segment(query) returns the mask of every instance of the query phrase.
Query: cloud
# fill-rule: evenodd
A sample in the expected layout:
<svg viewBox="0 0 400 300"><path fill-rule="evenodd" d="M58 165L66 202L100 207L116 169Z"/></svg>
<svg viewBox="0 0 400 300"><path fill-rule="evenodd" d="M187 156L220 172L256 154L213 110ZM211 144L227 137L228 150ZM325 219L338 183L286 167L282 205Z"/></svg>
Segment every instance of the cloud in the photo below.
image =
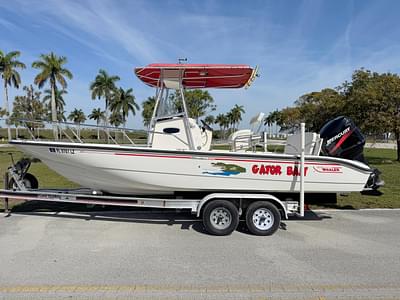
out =
<svg viewBox="0 0 400 300"><path fill-rule="evenodd" d="M0 19L0 26L1 26L5 28L10 31L16 30L20 29L17 25L5 19L1 18Z"/></svg>
<svg viewBox="0 0 400 300"><path fill-rule="evenodd" d="M46 25L50 26L64 34L69 34L67 28L74 31L77 36L83 31L95 40L99 40L104 43L114 43L123 49L138 61L151 61L159 59L163 59L164 55L157 48L148 35L136 29L130 21L132 16L116 9L115 2L103 1L77 2L78 1L18 1L19 5L26 13L34 16L41 15L50 18L46 21ZM85 45L93 48L86 40ZM102 55L106 54L103 50ZM76 36L74 39L79 40Z"/></svg>
<svg viewBox="0 0 400 300"><path fill-rule="evenodd" d="M124 59L122 59L117 56L109 54L108 52L102 49L99 45L92 41L86 38L82 37L82 35L76 33L66 27L60 25L56 23L54 23L49 20L43 20L43 24L50 26L67 37L78 42L79 43L88 48L91 49L92 52L100 57L105 58L121 66L125 66L130 64L130 62Z"/></svg>
<svg viewBox="0 0 400 300"><path fill-rule="evenodd" d="M69 39L75 53L64 53L77 65L83 64L74 80L80 80L77 86L72 81L70 86L71 106L81 106L80 99L86 99L88 80L82 75L89 76L98 67L92 64L100 61L113 74L118 74L131 80L133 66L156 62L174 62L180 57L187 57L190 63L242 63L261 66L261 75L249 90L210 91L217 103L219 112L225 112L237 103L246 106L247 113L244 122L260 110L267 112L290 105L302 94L328 87L334 87L351 78L354 69L364 67L380 72L400 72L400 29L397 25L396 2L371 2L349 1L343 2L305 1L293 3L281 2L237 2L233 5L219 1L149 1L73 0L65 1L33 0L27 1L15 0L11 3L0 0L0 24L6 33L13 25L21 28L19 37L0 35L3 47L24 45L26 38L22 32L39 35L35 50L48 46L42 39L49 31L49 37L56 32ZM153 94L153 90L143 85L138 81L133 81L138 102ZM83 62L80 53L85 57L94 57L90 65ZM1 12L11 12L19 18L10 18ZM60 39L59 47L63 47L64 40ZM141 124L140 118L135 118L136 124ZM98 105L88 101L84 105ZM24 52L24 59L30 54Z"/></svg>

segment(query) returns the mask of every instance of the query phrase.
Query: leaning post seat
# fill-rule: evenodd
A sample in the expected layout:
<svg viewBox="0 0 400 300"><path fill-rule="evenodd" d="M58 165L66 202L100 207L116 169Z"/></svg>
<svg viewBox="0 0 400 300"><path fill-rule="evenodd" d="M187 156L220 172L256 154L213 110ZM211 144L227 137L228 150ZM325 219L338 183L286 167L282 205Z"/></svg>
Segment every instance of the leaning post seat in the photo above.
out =
<svg viewBox="0 0 400 300"><path fill-rule="evenodd" d="M232 151L236 152L237 151L245 151L249 150L255 151L255 147L261 143L262 137L260 133L259 134L264 118L265 114L262 112L260 112L250 120L251 129L245 129L234 132L229 136L228 140Z"/></svg>
<svg viewBox="0 0 400 300"><path fill-rule="evenodd" d="M246 150L251 147L252 135L252 131L249 129L245 129L243 130L239 130L231 134L228 139L230 146L232 151L237 151Z"/></svg>
<svg viewBox="0 0 400 300"><path fill-rule="evenodd" d="M305 135L305 154L308 155L319 155L321 150L322 140L319 135L319 134L312 132L306 132ZM289 136L288 135L286 142L284 150L284 153L287 154L297 155L300 154L301 150L301 138L300 134L294 134Z"/></svg>

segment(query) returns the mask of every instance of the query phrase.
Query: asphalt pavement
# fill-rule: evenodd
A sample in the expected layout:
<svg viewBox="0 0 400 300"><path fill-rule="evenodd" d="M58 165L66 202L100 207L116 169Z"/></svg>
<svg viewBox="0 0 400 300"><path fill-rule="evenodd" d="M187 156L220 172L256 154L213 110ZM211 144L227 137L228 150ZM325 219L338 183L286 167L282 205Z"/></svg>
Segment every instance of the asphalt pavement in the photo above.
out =
<svg viewBox="0 0 400 300"><path fill-rule="evenodd" d="M17 212L8 217L0 216L0 299L51 299L55 298L158 299L400 299L400 210L333 211L308 212L305 219L293 219L285 221L277 233L269 237L254 236L248 233L243 225L230 236L221 237L211 236L204 232L201 222L188 213L147 211L74 213L68 212Z"/></svg>

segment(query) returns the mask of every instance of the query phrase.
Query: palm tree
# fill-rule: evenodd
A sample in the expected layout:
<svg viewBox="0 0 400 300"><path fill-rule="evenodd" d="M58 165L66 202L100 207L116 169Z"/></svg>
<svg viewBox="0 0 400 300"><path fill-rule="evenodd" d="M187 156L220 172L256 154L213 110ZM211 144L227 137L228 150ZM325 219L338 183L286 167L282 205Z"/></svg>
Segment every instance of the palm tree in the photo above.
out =
<svg viewBox="0 0 400 300"><path fill-rule="evenodd" d="M91 114L88 115L89 119L92 119L96 121L97 125L97 138L99 141L100 137L99 128L100 121L105 119L105 113L103 110L102 112L100 108L96 108L98 109L93 109Z"/></svg>
<svg viewBox="0 0 400 300"><path fill-rule="evenodd" d="M119 88L114 94L112 100L110 104L110 108L111 112L115 113L116 112L120 112L122 117L122 122L124 123L124 127L126 127L126 123L129 112L131 111L134 116L136 114L136 110L140 109L139 105L135 102L135 98L133 94L132 93L132 88L125 90L123 88Z"/></svg>
<svg viewBox="0 0 400 300"><path fill-rule="evenodd" d="M272 127L274 123L276 128L277 128L276 122L277 123L279 119L279 111L277 110L274 111L269 113L269 115L265 118L264 125L267 125L269 129L269 134L272 135ZM277 129L275 130L277 131ZM275 133L277 134L277 132Z"/></svg>
<svg viewBox="0 0 400 300"><path fill-rule="evenodd" d="M79 109L79 110L76 108L69 114L68 119L70 120L77 124L80 124L86 121L86 117L82 109Z"/></svg>
<svg viewBox="0 0 400 300"><path fill-rule="evenodd" d="M228 131L230 124L231 126L231 118L229 114L230 113L228 113L224 115L224 118L222 123L223 129L224 135L225 133L225 138L227 138L227 134L229 130Z"/></svg>
<svg viewBox="0 0 400 300"><path fill-rule="evenodd" d="M224 121L223 120L225 116L223 115L225 114L218 114L215 119L214 123L219 125L220 131L219 129L220 133L220 134L222 138L222 127L223 127L222 125Z"/></svg>
<svg viewBox="0 0 400 300"><path fill-rule="evenodd" d="M111 115L109 120L110 124L116 127L117 127L121 124L123 123L123 119L121 113L119 112L113 112Z"/></svg>
<svg viewBox="0 0 400 300"><path fill-rule="evenodd" d="M226 113L228 132L232 131L233 133L234 129L234 117L232 111L232 110L227 113Z"/></svg>
<svg viewBox="0 0 400 300"><path fill-rule="evenodd" d="M229 125L229 121L228 114L218 114L215 120L215 123L219 125L221 134L221 137L224 138L225 136L225 131L226 129Z"/></svg>
<svg viewBox="0 0 400 300"><path fill-rule="evenodd" d="M4 84L4 95L5 113L8 119L10 113L8 97L8 86L13 86L19 88L21 81L19 73L15 70L18 68L23 69L26 67L25 64L15 59L20 56L20 51L14 51L7 53L3 53L0 49L0 73L2 76ZM11 130L8 125L8 139L11 139Z"/></svg>
<svg viewBox="0 0 400 300"><path fill-rule="evenodd" d="M268 132L271 137L271 127L274 122L274 112L270 112L267 117L266 117L264 121L264 125L268 126Z"/></svg>
<svg viewBox="0 0 400 300"><path fill-rule="evenodd" d="M90 89L92 92L92 96L91 94L93 100L98 99L105 98L106 125L108 124L109 110L109 106L111 102L114 93L116 89L115 83L120 80L120 76L109 76L106 70L100 69L98 74L95 79L90 85Z"/></svg>
<svg viewBox="0 0 400 300"><path fill-rule="evenodd" d="M77 124L78 130L78 137L80 137L80 124L86 121L86 117L82 109L79 109L79 110L76 108L69 114L68 119L72 121L76 124Z"/></svg>
<svg viewBox="0 0 400 300"><path fill-rule="evenodd" d="M65 89L60 90L56 88L55 91L55 99L57 115L57 121L61 121L65 120L64 111L65 102L63 96L64 95L68 93ZM52 94L52 90L48 89L44 90L45 95L43 98L43 103L47 105L49 107L51 107Z"/></svg>
<svg viewBox="0 0 400 300"><path fill-rule="evenodd" d="M273 113L273 122L275 125L275 134L278 135L278 123L280 119L281 115L279 110L276 109Z"/></svg>
<svg viewBox="0 0 400 300"><path fill-rule="evenodd" d="M204 122L211 127L213 123L214 124L215 122L215 117L213 115L209 115L205 118Z"/></svg>
<svg viewBox="0 0 400 300"><path fill-rule="evenodd" d="M242 120L242 113L245 113L244 107L236 104L235 105L228 114L232 125L233 125L233 130L237 129L241 120Z"/></svg>
<svg viewBox="0 0 400 300"><path fill-rule="evenodd" d="M156 98L154 97L148 97L147 100L143 101L141 105L142 105L142 114L143 122L144 126L148 127L150 124L156 101Z"/></svg>
<svg viewBox="0 0 400 300"><path fill-rule="evenodd" d="M57 120L60 122L65 122L67 119L65 115L66 111L63 109L57 111ZM47 120L51 120L52 116L51 107L51 103L47 103L49 104L45 104L45 110L47 113L45 115L45 119Z"/></svg>
<svg viewBox="0 0 400 300"><path fill-rule="evenodd" d="M53 131L55 139L58 139L58 132L56 124L54 124L58 121L57 115L56 98L57 82L61 85L63 89L67 89L67 83L65 77L71 80L73 76L71 72L63 66L67 63L67 58L63 56L58 56L52 52L49 54L41 54L39 60L32 63L32 67L40 70L40 73L35 77L34 82L41 89L47 81L50 81L51 97L51 112L52 120L54 123L53 127Z"/></svg>

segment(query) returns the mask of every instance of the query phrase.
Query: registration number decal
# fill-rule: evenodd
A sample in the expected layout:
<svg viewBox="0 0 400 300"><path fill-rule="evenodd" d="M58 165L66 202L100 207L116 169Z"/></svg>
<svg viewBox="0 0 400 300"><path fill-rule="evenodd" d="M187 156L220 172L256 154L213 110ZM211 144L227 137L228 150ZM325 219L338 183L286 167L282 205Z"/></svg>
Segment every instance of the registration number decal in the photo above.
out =
<svg viewBox="0 0 400 300"><path fill-rule="evenodd" d="M50 147L49 150L49 152L53 153L66 154L75 154L75 149L65 148L58 148Z"/></svg>

